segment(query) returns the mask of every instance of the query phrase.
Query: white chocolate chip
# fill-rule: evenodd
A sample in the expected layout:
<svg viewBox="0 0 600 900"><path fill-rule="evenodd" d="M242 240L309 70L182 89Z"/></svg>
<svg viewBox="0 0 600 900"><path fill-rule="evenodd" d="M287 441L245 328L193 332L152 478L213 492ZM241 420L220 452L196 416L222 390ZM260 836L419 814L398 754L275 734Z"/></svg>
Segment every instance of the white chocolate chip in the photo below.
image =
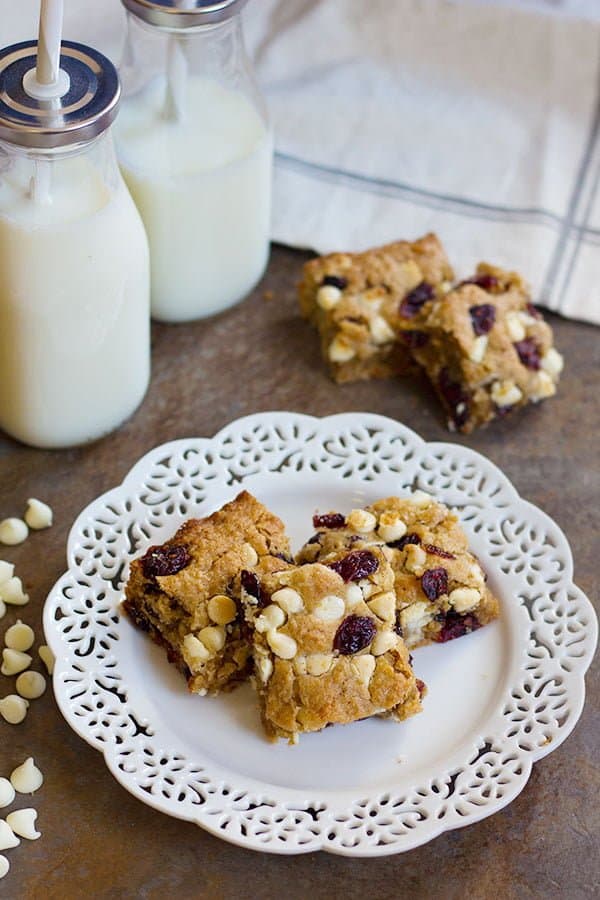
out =
<svg viewBox="0 0 600 900"><path fill-rule="evenodd" d="M53 513L51 508L46 504L34 498L30 498L24 515L24 519L29 528L36 530L44 529L50 527L53 521Z"/></svg>
<svg viewBox="0 0 600 900"><path fill-rule="evenodd" d="M244 543L240 549L242 565L251 567L257 565L259 557L254 547L249 543Z"/></svg>
<svg viewBox="0 0 600 900"><path fill-rule="evenodd" d="M24 592L22 582L19 577L14 576L0 586L0 597L6 604L19 606L26 605L29 601L29 596Z"/></svg>
<svg viewBox="0 0 600 900"><path fill-rule="evenodd" d="M15 789L7 778L1 777L0 780L0 809L9 806L13 801L15 797Z"/></svg>
<svg viewBox="0 0 600 900"><path fill-rule="evenodd" d="M16 680L16 689L19 695L29 700L37 699L42 696L46 689L46 680L43 675L34 671L30 670L21 673Z"/></svg>
<svg viewBox="0 0 600 900"><path fill-rule="evenodd" d="M522 390L512 381L506 380L501 382L497 381L493 383L491 391L491 397L494 403L499 407L512 406L519 402L522 398Z"/></svg>
<svg viewBox="0 0 600 900"><path fill-rule="evenodd" d="M413 544L407 544L406 547L405 568L412 574L421 575L426 564L427 560L427 556L424 550L419 545Z"/></svg>
<svg viewBox="0 0 600 900"><path fill-rule="evenodd" d="M506 326L510 337L513 342L517 342L523 340L526 336L526 331L518 312L509 312L506 316Z"/></svg>
<svg viewBox="0 0 600 900"><path fill-rule="evenodd" d="M480 592L473 588L458 588L451 591L448 598L450 603L458 613L463 613L469 611L477 606L481 599Z"/></svg>
<svg viewBox="0 0 600 900"><path fill-rule="evenodd" d="M524 311L518 311L517 315L520 321L526 329L536 324L536 320L533 316L528 313Z"/></svg>
<svg viewBox="0 0 600 900"><path fill-rule="evenodd" d="M379 524L377 532L379 536L386 542L392 542L398 540L403 537L407 530L406 524L397 514L389 512L383 512L379 519Z"/></svg>
<svg viewBox="0 0 600 900"><path fill-rule="evenodd" d="M330 654L317 653L307 656L307 674L314 676L319 676L328 672L333 664L333 658Z"/></svg>
<svg viewBox="0 0 600 900"><path fill-rule="evenodd" d="M363 601L363 593L358 584L354 583L347 584L345 596L347 606L351 608Z"/></svg>
<svg viewBox="0 0 600 900"><path fill-rule="evenodd" d="M237 615L237 607L235 601L226 595L215 595L208 600L207 609L210 619L218 625L226 625L234 621Z"/></svg>
<svg viewBox="0 0 600 900"><path fill-rule="evenodd" d="M345 602L343 598L336 595L327 595L316 605L313 611L313 615L320 620L325 621L332 621L341 617L345 611Z"/></svg>
<svg viewBox="0 0 600 900"><path fill-rule="evenodd" d="M3 600L1 598L0 600L0 619L1 619L5 616L6 612L6 606Z"/></svg>
<svg viewBox="0 0 600 900"><path fill-rule="evenodd" d="M369 326L372 338L376 344L381 345L392 341L395 337L395 333L383 316L379 315L375 315L370 321Z"/></svg>
<svg viewBox="0 0 600 900"><path fill-rule="evenodd" d="M27 525L23 520L13 517L0 521L0 543L11 546L24 542L28 535L29 531Z"/></svg>
<svg viewBox="0 0 600 900"><path fill-rule="evenodd" d="M53 674L55 662L55 657L51 649L46 645L41 645L38 650L38 653L44 664L45 665L49 675Z"/></svg>
<svg viewBox="0 0 600 900"><path fill-rule="evenodd" d="M362 579L359 583L360 588L362 592L363 599L368 599L371 595L377 591L377 587L373 583L367 579Z"/></svg>
<svg viewBox="0 0 600 900"><path fill-rule="evenodd" d="M370 654L365 654L354 657L351 661L351 666L360 681L367 685L371 678L375 669L376 662L374 656Z"/></svg>
<svg viewBox="0 0 600 900"><path fill-rule="evenodd" d="M0 586L6 582L13 577L14 573L14 564L9 563L3 560L0 560Z"/></svg>
<svg viewBox="0 0 600 900"><path fill-rule="evenodd" d="M290 588L282 588L272 594L272 602L278 605L289 615L301 612L304 607L303 599L298 592Z"/></svg>
<svg viewBox="0 0 600 900"><path fill-rule="evenodd" d="M26 651L30 649L34 642L35 636L32 628L28 625L21 622L21 620L17 620L17 622L7 629L4 639L6 647L18 651Z"/></svg>
<svg viewBox="0 0 600 900"><path fill-rule="evenodd" d="M371 653L375 656L380 656L387 652L397 645L398 637L393 631L382 631L377 634L371 644Z"/></svg>
<svg viewBox="0 0 600 900"><path fill-rule="evenodd" d="M324 285L319 288L316 297L316 302L321 309L328 311L338 304L342 296L342 291L337 287L333 285Z"/></svg>
<svg viewBox="0 0 600 900"><path fill-rule="evenodd" d="M226 633L224 626L207 626L199 631L198 638L213 655L221 651L225 645Z"/></svg>
<svg viewBox="0 0 600 900"><path fill-rule="evenodd" d="M544 371L539 371L537 374L534 393L531 394L531 399L535 402L552 396L556 394L556 384L550 375Z"/></svg>
<svg viewBox="0 0 600 900"><path fill-rule="evenodd" d="M407 644L415 643L422 638L422 629L433 619L433 613L428 610L427 602L417 601L408 606L400 612L400 622L404 639Z"/></svg>
<svg viewBox="0 0 600 900"><path fill-rule="evenodd" d="M273 669L273 664L271 660L268 656L262 656L257 662L256 667L260 678L263 684L267 682L271 676Z"/></svg>
<svg viewBox="0 0 600 900"><path fill-rule="evenodd" d="M377 523L376 517L371 513L363 509L353 509L347 517L347 524L350 529L359 533L366 533L374 530Z"/></svg>
<svg viewBox="0 0 600 900"><path fill-rule="evenodd" d="M377 594L368 601L368 605L371 611L381 619L385 621L393 621L395 617L396 605L396 596L394 591L388 591Z"/></svg>
<svg viewBox="0 0 600 900"><path fill-rule="evenodd" d="M281 633L273 629L267 633L267 641L272 651L280 658L288 660L293 659L297 653L297 645L295 640L289 636Z"/></svg>
<svg viewBox="0 0 600 900"><path fill-rule="evenodd" d="M307 662L305 656L296 656L293 660L292 666L296 675L307 675Z"/></svg>
<svg viewBox="0 0 600 900"><path fill-rule="evenodd" d="M563 357L555 348L551 347L546 352L541 358L540 363L543 370L556 380L556 379L561 372L564 366L564 361Z"/></svg>
<svg viewBox="0 0 600 900"><path fill-rule="evenodd" d="M29 654L16 650L5 648L2 652L3 662L0 671L4 676L12 676L24 671L31 664L32 658Z"/></svg>
<svg viewBox="0 0 600 900"><path fill-rule="evenodd" d="M477 363L481 363L485 355L488 342L488 335L481 335L476 337L469 352L469 357L472 362Z"/></svg>
<svg viewBox="0 0 600 900"><path fill-rule="evenodd" d="M328 355L331 362L340 363L348 362L355 357L356 353L355 349L348 340L341 335L338 335L331 343L328 351Z"/></svg>
<svg viewBox="0 0 600 900"><path fill-rule="evenodd" d="M414 505L418 507L426 507L430 505L433 501L431 495L424 491L419 489L414 490L410 498L410 502Z"/></svg>
<svg viewBox="0 0 600 900"><path fill-rule="evenodd" d="M191 670L210 659L211 654L206 646L193 634L187 634L183 641L183 654L184 660Z"/></svg>
<svg viewBox="0 0 600 900"><path fill-rule="evenodd" d="M7 696L0 700L0 715L10 724L19 724L25 719L29 705L28 701L21 697L13 694Z"/></svg>
<svg viewBox="0 0 600 900"><path fill-rule="evenodd" d="M8 823L4 820L0 819L0 850L4 850L14 848L20 844L20 840L14 833Z"/></svg>
<svg viewBox="0 0 600 900"><path fill-rule="evenodd" d="M0 879L4 878L8 873L10 866L8 859L4 855L0 855Z"/></svg>
<svg viewBox="0 0 600 900"><path fill-rule="evenodd" d="M277 628L284 624L286 620L286 615L280 606L273 603L263 609L262 613L255 621L255 628L257 632L264 633Z"/></svg>
<svg viewBox="0 0 600 900"><path fill-rule="evenodd" d="M34 824L38 814L36 810L32 808L27 808L16 810L7 815L6 822L15 834L28 840L35 840L41 837L41 832L37 831Z"/></svg>
<svg viewBox="0 0 600 900"><path fill-rule="evenodd" d="M14 769L10 776L10 780L13 788L18 792L24 794L31 794L38 790L42 785L44 780L42 773L36 766L32 757L29 757L19 766Z"/></svg>

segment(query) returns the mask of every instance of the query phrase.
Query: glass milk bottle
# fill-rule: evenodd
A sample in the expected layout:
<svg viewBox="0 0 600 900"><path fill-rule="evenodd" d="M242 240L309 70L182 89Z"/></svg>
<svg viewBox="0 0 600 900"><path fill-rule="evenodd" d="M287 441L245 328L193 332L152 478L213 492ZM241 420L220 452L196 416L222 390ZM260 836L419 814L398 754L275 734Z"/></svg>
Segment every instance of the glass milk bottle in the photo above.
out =
<svg viewBox="0 0 600 900"><path fill-rule="evenodd" d="M244 50L240 11L246 0L121 0L128 11L128 33L121 73L125 97L116 130L117 149L122 172L145 223L150 245L152 281L152 315L159 320L176 323L216 314L242 299L258 282L268 261L273 141L263 105Z"/></svg>
<svg viewBox="0 0 600 900"><path fill-rule="evenodd" d="M60 77L64 82L64 96L51 101L27 93L36 69L36 42L23 43L0 51L0 427L15 438L38 447L65 447L91 441L114 429L134 411L145 394L149 377L149 254L143 225L118 169L110 129L118 107L120 88L117 72L107 58L88 47L66 41L62 44Z"/></svg>

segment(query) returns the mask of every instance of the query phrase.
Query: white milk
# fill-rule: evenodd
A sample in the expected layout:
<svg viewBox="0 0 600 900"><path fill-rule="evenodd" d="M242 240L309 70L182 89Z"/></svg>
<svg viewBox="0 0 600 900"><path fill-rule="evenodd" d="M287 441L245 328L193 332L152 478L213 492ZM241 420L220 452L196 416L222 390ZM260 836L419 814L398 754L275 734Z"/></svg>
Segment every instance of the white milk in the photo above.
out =
<svg viewBox="0 0 600 900"><path fill-rule="evenodd" d="M225 88L213 81L193 76L187 81L186 114L181 122L167 120L164 113L166 85L165 78L157 78L123 102L116 128L117 147L122 171L145 224L150 243L152 280L152 315L159 320L177 322L207 316L227 308L246 295L261 277L268 260L271 194L272 138L256 110L242 94Z"/></svg>
<svg viewBox="0 0 600 900"><path fill-rule="evenodd" d="M51 203L41 205L32 201L30 194L31 163L20 157L6 175L0 171L0 426L17 439L38 447L58 447L84 443L112 430L133 412L143 397L149 380L149 271L147 242L140 218L122 180L110 191L93 165L83 156L57 160L52 164Z"/></svg>

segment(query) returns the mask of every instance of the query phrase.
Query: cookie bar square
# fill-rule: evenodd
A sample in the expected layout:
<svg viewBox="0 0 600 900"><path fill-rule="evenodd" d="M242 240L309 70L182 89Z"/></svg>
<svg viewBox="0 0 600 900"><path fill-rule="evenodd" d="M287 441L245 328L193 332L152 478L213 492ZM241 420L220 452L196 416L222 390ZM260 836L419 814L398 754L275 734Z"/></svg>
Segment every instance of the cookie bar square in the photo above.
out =
<svg viewBox="0 0 600 900"><path fill-rule="evenodd" d="M286 738L296 744L300 733L319 731L330 724L344 724L375 715L402 720L420 711L420 698L425 686L414 677L404 641L394 630L395 616L394 577L384 549L376 547L356 554L343 551L325 565L318 563L296 567L261 577L259 600L253 592L241 592L252 634L255 676L264 727L269 739Z"/></svg>
<svg viewBox="0 0 600 900"><path fill-rule="evenodd" d="M564 360L554 347L552 330L531 302L529 291L519 275L480 263L474 276L437 300L425 304L413 321L411 330L407 331L405 323L400 326L404 339L410 345L415 359L424 369L448 413L448 426L466 433L531 402L535 403L554 395Z"/></svg>
<svg viewBox="0 0 600 900"><path fill-rule="evenodd" d="M499 602L486 585L486 577L478 560L468 549L468 540L455 515L425 492L416 492L407 499L392 497L381 500L363 509L355 509L346 517L336 512L314 517L314 524L319 530L299 552L296 561L300 563L328 562L343 550L386 548L394 575L396 629L410 649L434 642L445 642L475 630L496 618L499 613Z"/></svg>
<svg viewBox="0 0 600 900"><path fill-rule="evenodd" d="M250 675L251 659L249 637L240 602L240 570L268 572L289 565L289 542L282 522L249 493L243 491L230 503L206 518L187 520L171 539L159 546L150 547L144 556L132 561L123 606L132 622L165 647L169 661L176 665L186 677L190 691L201 694L215 693L232 687Z"/></svg>
<svg viewBox="0 0 600 900"><path fill-rule="evenodd" d="M305 264L299 290L300 311L319 331L323 356L329 364L332 376L336 382L347 382L361 379L382 378L403 373L412 367L410 353L404 343L398 343L393 323L399 304L407 309L418 308L428 299L442 293L448 286L453 274L443 247L435 235L429 234L415 242L400 241L361 253L335 253L312 260Z"/></svg>

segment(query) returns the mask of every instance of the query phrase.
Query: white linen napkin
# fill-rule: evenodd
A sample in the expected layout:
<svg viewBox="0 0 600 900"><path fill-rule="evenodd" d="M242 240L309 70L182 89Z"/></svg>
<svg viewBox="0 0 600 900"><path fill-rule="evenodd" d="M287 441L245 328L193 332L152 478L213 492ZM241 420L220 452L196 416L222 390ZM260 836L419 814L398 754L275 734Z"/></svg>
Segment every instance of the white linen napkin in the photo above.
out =
<svg viewBox="0 0 600 900"><path fill-rule="evenodd" d="M433 229L443 240L459 276L468 275L479 259L521 270L531 282L538 301L563 315L600 324L600 105L599 86L600 0L372 0L251 0L244 15L248 40L275 127L277 148L273 240L322 252L360 249L398 238L411 238ZM123 14L119 0L67 0L65 36L92 43L118 60L123 33ZM34 35L38 0L0 0L0 42L6 43Z"/></svg>

